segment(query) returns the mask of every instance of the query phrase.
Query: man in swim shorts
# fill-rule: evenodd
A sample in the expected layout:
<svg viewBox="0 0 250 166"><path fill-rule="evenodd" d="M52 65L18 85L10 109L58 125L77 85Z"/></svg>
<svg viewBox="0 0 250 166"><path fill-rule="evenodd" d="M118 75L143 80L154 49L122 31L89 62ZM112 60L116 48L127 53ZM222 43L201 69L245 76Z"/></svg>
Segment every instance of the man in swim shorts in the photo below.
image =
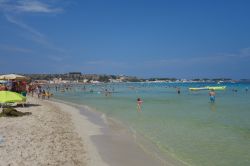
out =
<svg viewBox="0 0 250 166"><path fill-rule="evenodd" d="M214 90L211 90L209 93L210 98L210 102L213 103L215 102L215 98L216 92L215 94Z"/></svg>

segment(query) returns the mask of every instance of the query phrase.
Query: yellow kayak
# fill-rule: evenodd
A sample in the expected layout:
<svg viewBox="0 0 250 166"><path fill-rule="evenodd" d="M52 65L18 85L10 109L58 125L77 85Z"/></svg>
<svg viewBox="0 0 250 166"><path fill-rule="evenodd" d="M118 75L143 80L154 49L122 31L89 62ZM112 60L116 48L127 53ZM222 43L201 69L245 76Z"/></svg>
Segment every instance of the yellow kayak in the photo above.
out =
<svg viewBox="0 0 250 166"><path fill-rule="evenodd" d="M207 86L205 87L191 88L188 89L192 91L206 90L225 90L226 88L226 86Z"/></svg>
<svg viewBox="0 0 250 166"><path fill-rule="evenodd" d="M201 87L197 88L189 88L189 90L194 91L204 90L208 90L208 88L206 87Z"/></svg>
<svg viewBox="0 0 250 166"><path fill-rule="evenodd" d="M226 88L226 86L217 86L211 87L213 86L208 86L205 88L208 88L208 90L225 90Z"/></svg>

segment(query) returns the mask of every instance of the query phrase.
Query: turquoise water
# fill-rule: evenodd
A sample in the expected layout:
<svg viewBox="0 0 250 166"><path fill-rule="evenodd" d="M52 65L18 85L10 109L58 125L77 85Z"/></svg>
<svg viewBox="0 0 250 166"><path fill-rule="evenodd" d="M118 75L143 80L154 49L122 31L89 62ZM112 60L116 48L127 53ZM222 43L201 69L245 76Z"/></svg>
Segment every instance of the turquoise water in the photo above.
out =
<svg viewBox="0 0 250 166"><path fill-rule="evenodd" d="M141 134L148 140L152 142L164 155L173 157L188 165L206 166L217 165L233 166L238 165L250 165L250 92L246 93L245 88L250 86L250 84L227 84L227 89L224 91L216 91L216 103L209 103L208 91L189 92L188 87L212 86L214 84L206 84L188 83L184 84L162 83L121 83L119 84L111 84L85 85L85 91L81 85L72 87L71 91L59 92L54 92L56 98L80 104L84 104L104 113L109 117L122 121L125 125ZM142 113L137 113L137 106L136 101L137 97L143 98ZM112 96L101 92L106 90L113 91ZM181 87L181 94L177 94L175 86ZM237 89L237 92L233 92L232 89ZM94 92L90 92L91 88Z"/></svg>

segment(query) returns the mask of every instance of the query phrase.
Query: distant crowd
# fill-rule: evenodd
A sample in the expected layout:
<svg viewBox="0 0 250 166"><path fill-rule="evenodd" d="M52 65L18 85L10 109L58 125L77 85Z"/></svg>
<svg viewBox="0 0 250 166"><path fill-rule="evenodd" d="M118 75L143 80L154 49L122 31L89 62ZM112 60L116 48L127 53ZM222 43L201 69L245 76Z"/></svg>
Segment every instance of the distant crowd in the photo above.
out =
<svg viewBox="0 0 250 166"><path fill-rule="evenodd" d="M28 84L24 81L12 81L4 84L0 84L0 91L10 91L22 94L24 96L26 96L28 94L32 96L32 98L35 94L39 99L50 99L51 95L52 96L54 95L48 91L50 90L44 90L46 89L41 87L43 86L33 83Z"/></svg>

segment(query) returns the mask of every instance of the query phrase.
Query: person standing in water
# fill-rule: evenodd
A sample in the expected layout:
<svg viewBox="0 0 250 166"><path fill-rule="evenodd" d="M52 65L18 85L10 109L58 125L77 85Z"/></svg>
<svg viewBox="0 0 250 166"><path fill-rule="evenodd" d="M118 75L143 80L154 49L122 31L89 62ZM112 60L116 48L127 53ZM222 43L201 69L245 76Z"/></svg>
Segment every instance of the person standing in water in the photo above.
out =
<svg viewBox="0 0 250 166"><path fill-rule="evenodd" d="M180 87L177 87L176 89L178 94L180 94Z"/></svg>
<svg viewBox="0 0 250 166"><path fill-rule="evenodd" d="M215 96L216 94L214 90L211 90L209 93L210 98L210 102L213 103L215 102Z"/></svg>
<svg viewBox="0 0 250 166"><path fill-rule="evenodd" d="M142 111L141 107L143 102L141 99L142 98L137 98L137 112L141 112Z"/></svg>

